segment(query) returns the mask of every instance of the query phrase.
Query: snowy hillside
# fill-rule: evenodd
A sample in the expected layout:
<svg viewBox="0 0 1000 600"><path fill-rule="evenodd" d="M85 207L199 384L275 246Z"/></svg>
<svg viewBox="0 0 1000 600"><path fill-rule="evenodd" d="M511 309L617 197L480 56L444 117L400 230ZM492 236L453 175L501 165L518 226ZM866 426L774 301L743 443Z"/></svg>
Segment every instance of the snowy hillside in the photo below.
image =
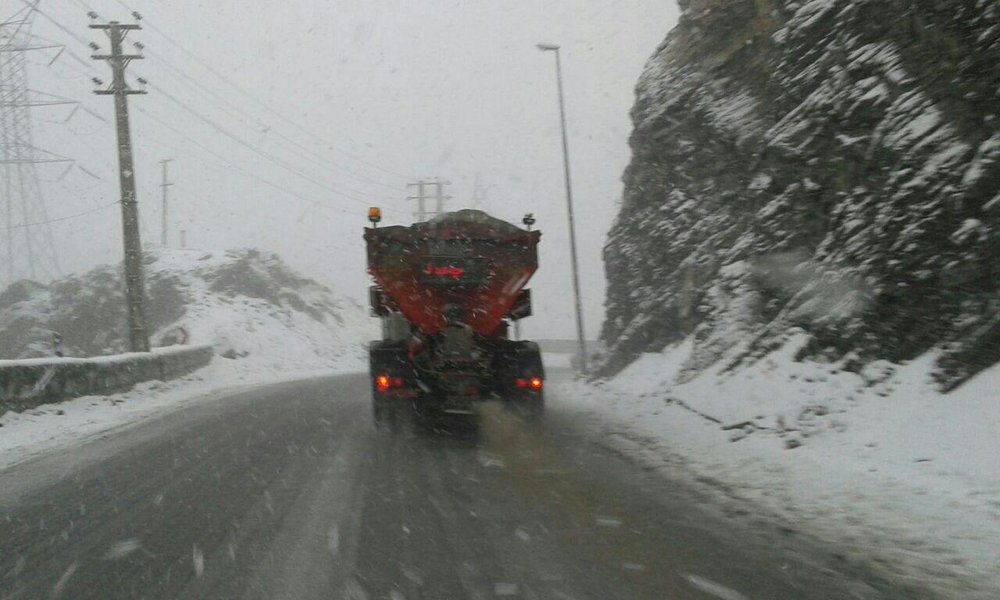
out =
<svg viewBox="0 0 1000 600"><path fill-rule="evenodd" d="M314 281L299 276L273 254L250 250L224 252L180 251L147 254L145 269L148 295L147 312L154 346L176 344L186 332L189 344L212 344L220 356L240 364L241 369L315 370L352 363L362 367L363 343L369 339L372 325L363 308ZM0 358L19 358L52 354L51 342L54 331L63 337L67 356L94 356L125 351L124 323L125 318L119 267L101 266L83 275L71 276L47 286L22 281L0 293Z"/></svg>
<svg viewBox="0 0 1000 600"><path fill-rule="evenodd" d="M908 361L935 349L933 372L939 389L949 390L1000 359L1000 94L1000 4L987 0L885 2L872 0L686 0L681 22L649 61L637 88L632 139L633 159L626 172L623 204L605 248L608 289L602 373L617 373L644 352L656 352L693 334L693 345L679 377L690 378L714 364L748 365L785 342L789 331L798 327L809 335L796 358L840 359L853 372L874 360Z"/></svg>

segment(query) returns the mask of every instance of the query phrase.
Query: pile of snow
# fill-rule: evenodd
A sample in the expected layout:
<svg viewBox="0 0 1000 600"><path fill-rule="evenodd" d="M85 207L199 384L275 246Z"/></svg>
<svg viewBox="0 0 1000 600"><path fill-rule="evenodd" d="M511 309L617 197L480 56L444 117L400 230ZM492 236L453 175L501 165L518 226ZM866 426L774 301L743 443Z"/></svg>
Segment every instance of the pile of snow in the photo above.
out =
<svg viewBox="0 0 1000 600"><path fill-rule="evenodd" d="M570 383L555 396L575 399L573 407L595 414L603 425L619 435L610 437L657 460L680 456L701 481L721 482L725 495L755 504L806 532L837 543L853 559L876 562L912 585L943 590L948 597L996 598L1000 592L1000 432L1000 366L991 367L951 393L941 394L930 377L933 352L901 365L880 361L853 373L850 358L826 363L794 360L809 336L793 331L786 344L753 365L728 371L722 362L684 382L685 366L693 346L691 339L658 353L646 354L611 380L594 384Z"/></svg>

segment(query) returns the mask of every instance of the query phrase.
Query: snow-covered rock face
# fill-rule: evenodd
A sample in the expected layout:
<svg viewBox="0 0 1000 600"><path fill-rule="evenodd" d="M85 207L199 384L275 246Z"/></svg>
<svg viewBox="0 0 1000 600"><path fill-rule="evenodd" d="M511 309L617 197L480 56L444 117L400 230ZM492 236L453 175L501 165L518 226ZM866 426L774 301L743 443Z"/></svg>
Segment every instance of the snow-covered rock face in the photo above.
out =
<svg viewBox="0 0 1000 600"><path fill-rule="evenodd" d="M335 295L330 289L295 273L273 254L250 250L214 253L181 251L146 255L147 313L153 346L176 344L186 334L189 344L212 344L220 355L241 360L263 367L284 365L304 369L320 369L359 349L372 323L358 303ZM125 310L120 268L106 266L44 286L30 282L19 282L0 293L0 358L21 358L53 355L53 334L61 335L68 356L93 356L126 351Z"/></svg>
<svg viewBox="0 0 1000 600"><path fill-rule="evenodd" d="M707 345L696 353L701 361L720 358L725 349L744 358L775 344L791 326L802 327L815 337L807 352L841 355L854 350L864 359L907 360L940 343L944 349L937 367L942 385L949 388L1000 357L1000 30L1000 4L992 0L686 0L681 21L649 61L637 87L631 162L624 176L624 202L605 248L608 282L604 373L616 372L643 351L654 351L693 332Z"/></svg>

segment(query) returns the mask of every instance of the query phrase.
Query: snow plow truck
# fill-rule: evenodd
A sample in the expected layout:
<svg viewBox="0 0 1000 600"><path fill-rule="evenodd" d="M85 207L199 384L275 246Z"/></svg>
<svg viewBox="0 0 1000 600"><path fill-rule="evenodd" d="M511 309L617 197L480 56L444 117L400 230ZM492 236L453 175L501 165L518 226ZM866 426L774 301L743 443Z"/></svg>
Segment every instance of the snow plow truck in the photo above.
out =
<svg viewBox="0 0 1000 600"><path fill-rule="evenodd" d="M531 315L531 292L524 287L538 267L537 248L541 233L530 229L535 220L527 214L522 228L477 210L451 211L412 225L379 227L381 211L373 207L368 214L372 226L365 229L368 271L376 283L370 289L371 314L381 319L382 338L371 342L369 348L374 417L378 424L394 419L400 409L412 409L417 416L438 417L452 415L474 417L478 402L494 399L517 405L530 416L540 416L544 410L544 372L539 346L535 342L510 339L511 323Z"/></svg>

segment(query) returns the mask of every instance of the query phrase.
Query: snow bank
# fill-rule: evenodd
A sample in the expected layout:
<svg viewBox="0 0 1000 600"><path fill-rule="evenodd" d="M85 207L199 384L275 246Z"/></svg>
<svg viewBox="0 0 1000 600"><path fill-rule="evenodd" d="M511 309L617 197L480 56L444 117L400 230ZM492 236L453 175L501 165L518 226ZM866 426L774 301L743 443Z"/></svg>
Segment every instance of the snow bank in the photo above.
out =
<svg viewBox="0 0 1000 600"><path fill-rule="evenodd" d="M993 366L950 394L939 393L929 375L935 356L930 352L906 364L873 363L857 373L846 371L850 358L835 363L797 362L793 358L807 337L799 334L752 366L729 372L719 365L682 384L675 383L691 350L690 340L657 354L645 354L613 380L592 385L575 382L556 392L557 397L573 398L575 408L593 412L620 434L615 438L657 457L681 456L701 480L721 481L727 495L755 503L806 532L838 543L852 559L877 562L892 575L963 598L997 598L1000 590L1000 432L1000 367Z"/></svg>
<svg viewBox="0 0 1000 600"><path fill-rule="evenodd" d="M375 322L359 304L291 271L276 255L250 250L226 252L173 251L147 256L146 267L152 289L159 284L161 300L151 337L155 344L175 343L180 336L193 346L213 346L217 355L210 366L175 381L141 383L129 392L83 397L57 404L42 405L19 413L0 411L0 469L49 450L70 445L112 429L218 396L226 388L366 370L367 362L366 342L375 336ZM40 331L67 331L59 324L70 321L88 323L76 336L66 335L68 349L75 341L80 348L119 344L113 324L119 321L116 314L101 307L119 307L114 295L119 288L113 268L102 268L52 284L52 289L32 289L0 307L0 329L29 314ZM4 361L0 364L78 366L93 363L107 365L132 360L128 354L95 359L51 358ZM174 350L157 349L154 356L170 357ZM69 300L75 294L84 299L76 307ZM53 293L67 299L53 304ZM86 306L97 307L81 317Z"/></svg>
<svg viewBox="0 0 1000 600"><path fill-rule="evenodd" d="M352 358L318 370L290 369L284 372L267 369L256 371L246 363L217 359L209 366L194 373L169 382L153 381L138 384L128 392L104 396L85 396L64 402L39 406L20 413L8 412L0 417L0 471L29 459L54 451L65 449L116 430L196 404L216 400L223 394L235 393L259 385L360 371L367 365L364 361Z"/></svg>

